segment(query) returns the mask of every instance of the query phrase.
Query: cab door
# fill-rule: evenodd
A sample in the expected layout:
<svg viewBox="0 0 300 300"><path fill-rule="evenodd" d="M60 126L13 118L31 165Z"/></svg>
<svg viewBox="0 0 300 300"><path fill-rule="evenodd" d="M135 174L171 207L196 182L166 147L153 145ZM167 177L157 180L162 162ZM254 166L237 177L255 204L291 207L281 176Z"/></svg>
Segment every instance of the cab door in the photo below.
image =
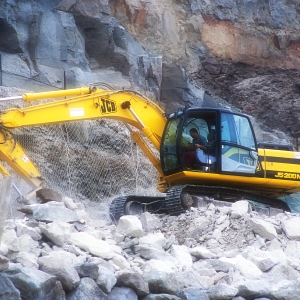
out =
<svg viewBox="0 0 300 300"><path fill-rule="evenodd" d="M178 138L178 131L181 118L176 116L173 118L169 119L167 124L165 128L162 140L160 154L162 167L165 175L171 174L181 170L180 168L181 166L179 157L178 152L177 142Z"/></svg>
<svg viewBox="0 0 300 300"><path fill-rule="evenodd" d="M186 170L193 172L200 172L208 169L212 172L218 172L217 164L221 160L216 157L220 152L217 148L217 138L214 138L215 142L214 147L208 147L209 144L213 142L213 140L208 140L208 135L215 137L214 132L218 131L216 127L218 112L220 111L205 109L188 109L169 118L163 134L161 146L161 163L165 176ZM207 146L207 151L204 152L199 149L193 149L193 139L190 133L190 129L196 129L199 134L205 139ZM192 168L188 168L186 165L186 152L195 152L195 161Z"/></svg>
<svg viewBox="0 0 300 300"><path fill-rule="evenodd" d="M222 112L221 115L221 171L226 172L239 174L240 173L255 174L258 159L258 155L254 133L250 120L245 116L228 112Z"/></svg>

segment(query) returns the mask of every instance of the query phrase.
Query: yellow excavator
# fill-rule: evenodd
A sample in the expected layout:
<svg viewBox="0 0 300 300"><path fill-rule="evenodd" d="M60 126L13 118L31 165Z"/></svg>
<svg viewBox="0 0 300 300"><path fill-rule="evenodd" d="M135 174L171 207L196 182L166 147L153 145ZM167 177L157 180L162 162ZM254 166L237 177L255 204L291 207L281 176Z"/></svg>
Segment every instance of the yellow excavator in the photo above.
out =
<svg viewBox="0 0 300 300"><path fill-rule="evenodd" d="M178 215L193 206L194 196L207 195L223 201L234 201L243 197L255 203L261 203L267 207L289 210L288 205L279 198L300 191L300 152L295 152L290 145L257 143L254 131L248 116L219 108L191 108L179 110L168 115L156 104L137 92L126 90L105 90L95 87L85 87L76 89L38 93L28 93L15 97L0 98L0 102L18 100L27 102L49 98L54 99L44 104L38 104L21 108L14 108L3 111L0 116L0 157L36 191L44 187L44 182L39 172L13 136L13 128L70 122L103 118L119 120L128 125L133 140L138 144L160 174L158 189L166 195L162 197L152 197L132 195L115 198L110 205L110 215L113 220L118 220L123 214L136 214L144 211L168 213L172 215ZM190 132L195 129L206 140L206 147L194 149L194 163L187 168L186 154L193 142ZM4 166L0 164L0 171L4 177L9 175ZM161 155L159 159L152 149L157 149ZM152 145L146 143L143 135L149 139ZM132 130L133 126L138 131Z"/></svg>

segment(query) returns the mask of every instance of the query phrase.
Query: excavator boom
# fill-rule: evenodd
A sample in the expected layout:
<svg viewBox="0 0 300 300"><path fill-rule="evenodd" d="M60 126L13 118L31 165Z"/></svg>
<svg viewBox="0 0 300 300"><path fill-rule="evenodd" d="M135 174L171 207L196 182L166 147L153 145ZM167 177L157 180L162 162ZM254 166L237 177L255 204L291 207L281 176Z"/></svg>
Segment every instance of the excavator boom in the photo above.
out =
<svg viewBox="0 0 300 300"><path fill-rule="evenodd" d="M41 93L28 93L18 97L1 98L0 101L22 100L26 102L34 101L47 98L55 98L58 100L21 108L14 108L4 111L0 116L1 127L0 136L0 157L13 169L34 188L40 188L44 183L39 172L27 156L22 148L14 139L11 130L22 127L62 123L103 118L119 120L136 128L149 138L155 148L159 151L161 139L166 121L163 111L153 102L136 92L128 91L103 90L93 87L91 88L88 87L76 89ZM163 176L160 163L149 146L144 141L138 133L131 130L131 135L135 141L140 146L161 175ZM0 172L5 176L9 175L7 170L1 165Z"/></svg>

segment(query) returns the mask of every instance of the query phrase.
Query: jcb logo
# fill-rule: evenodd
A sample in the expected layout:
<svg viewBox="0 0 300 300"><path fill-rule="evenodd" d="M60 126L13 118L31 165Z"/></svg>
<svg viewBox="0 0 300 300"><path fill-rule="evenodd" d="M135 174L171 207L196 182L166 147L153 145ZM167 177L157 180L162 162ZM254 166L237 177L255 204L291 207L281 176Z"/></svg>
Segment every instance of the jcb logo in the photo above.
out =
<svg viewBox="0 0 300 300"><path fill-rule="evenodd" d="M103 99L99 99L101 100L101 104L100 111L101 109L101 114L113 113L117 111L116 102L112 100Z"/></svg>

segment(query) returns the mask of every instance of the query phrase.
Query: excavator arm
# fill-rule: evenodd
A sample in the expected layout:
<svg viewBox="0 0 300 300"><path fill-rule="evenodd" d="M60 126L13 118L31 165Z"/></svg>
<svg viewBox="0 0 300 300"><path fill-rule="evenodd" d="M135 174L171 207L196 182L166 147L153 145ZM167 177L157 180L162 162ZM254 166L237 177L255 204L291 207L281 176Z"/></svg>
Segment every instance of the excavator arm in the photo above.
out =
<svg viewBox="0 0 300 300"><path fill-rule="evenodd" d="M1 113L0 118L0 157L28 183L35 189L41 188L44 182L39 172L27 156L25 152L22 148L15 140L12 133L13 129L23 127L62 123L103 118L119 120L136 128L144 134L152 143L155 148L159 151L162 136L166 121L163 110L153 102L136 92L124 90L120 91L110 90L104 90L94 87L83 88L41 93L29 93L16 97L0 98L0 102L3 101L20 100L26 102L49 98L56 99L47 103L30 106L22 108L15 108L9 109ZM156 168L161 176L163 177L160 161L156 157L151 149L138 132L132 131L129 125L132 138L141 148ZM0 165L0 171L4 177L9 174L3 165Z"/></svg>

